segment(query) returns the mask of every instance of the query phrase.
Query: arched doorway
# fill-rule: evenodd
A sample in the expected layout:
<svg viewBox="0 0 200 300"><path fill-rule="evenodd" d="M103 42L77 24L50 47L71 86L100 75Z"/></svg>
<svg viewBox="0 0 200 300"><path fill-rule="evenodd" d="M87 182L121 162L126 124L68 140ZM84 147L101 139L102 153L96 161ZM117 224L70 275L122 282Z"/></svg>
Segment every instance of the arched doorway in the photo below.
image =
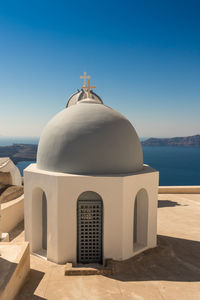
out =
<svg viewBox="0 0 200 300"><path fill-rule="evenodd" d="M33 192L32 203L32 251L40 254L46 256L47 244L47 200L45 192L40 188L35 188Z"/></svg>
<svg viewBox="0 0 200 300"><path fill-rule="evenodd" d="M6 184L12 185L12 180L11 173L9 172L1 172L0 170L0 183L3 184L8 185Z"/></svg>
<svg viewBox="0 0 200 300"><path fill-rule="evenodd" d="M42 200L42 248L45 250L47 250L47 202L46 195L43 191Z"/></svg>
<svg viewBox="0 0 200 300"><path fill-rule="evenodd" d="M135 198L134 207L133 233L133 237L134 251L136 251L147 246L148 226L148 195L146 190L145 189L141 189L137 194Z"/></svg>
<svg viewBox="0 0 200 300"><path fill-rule="evenodd" d="M77 203L77 262L85 264L92 263L102 263L103 257L102 251L103 247L103 203L102 199L99 194L91 191L86 191L79 196Z"/></svg>

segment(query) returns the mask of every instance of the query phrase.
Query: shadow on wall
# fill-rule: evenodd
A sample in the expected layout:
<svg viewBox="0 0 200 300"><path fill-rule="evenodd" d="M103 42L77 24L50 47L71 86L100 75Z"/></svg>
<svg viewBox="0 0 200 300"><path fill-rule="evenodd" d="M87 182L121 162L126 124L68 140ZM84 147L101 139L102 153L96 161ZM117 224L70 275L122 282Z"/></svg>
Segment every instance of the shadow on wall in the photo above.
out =
<svg viewBox="0 0 200 300"><path fill-rule="evenodd" d="M9 232L9 238L10 242L17 237L23 232L24 228L24 220L20 222L14 229Z"/></svg>
<svg viewBox="0 0 200 300"><path fill-rule="evenodd" d="M17 266L17 264L6 259L2 257L0 257L0 290L0 299L1 297L1 293L3 293L3 292L7 286L9 281L11 278Z"/></svg>
<svg viewBox="0 0 200 300"><path fill-rule="evenodd" d="M31 269L29 273L28 278L19 293L16 299L17 300L22 300L27 299L32 300L42 300L47 299L36 295L34 295L34 293L43 277L45 273L32 269Z"/></svg>
<svg viewBox="0 0 200 300"><path fill-rule="evenodd" d="M3 184L12 185L12 180L11 173L9 172L1 172L0 170L0 183Z"/></svg>
<svg viewBox="0 0 200 300"><path fill-rule="evenodd" d="M15 283L12 277L18 265L17 263L14 263L8 260L1 257L0 258L0 298L9 295L11 290L13 292L12 288ZM24 285L20 290L15 299L32 299L41 300L46 299L34 295L34 291L35 291L39 283L44 275L44 273L36 271L37 270L31 270L26 281ZM15 292L18 287L19 283L15 287ZM3 299L7 299L9 298L5 298Z"/></svg>
<svg viewBox="0 0 200 300"><path fill-rule="evenodd" d="M189 240L176 238L165 236L158 236L158 247L146 251L132 258L122 262L118 262L118 261L114 263L115 273L114 275L109 277L122 281L162 281L160 280L183 282L196 282L200 281L200 242Z"/></svg>

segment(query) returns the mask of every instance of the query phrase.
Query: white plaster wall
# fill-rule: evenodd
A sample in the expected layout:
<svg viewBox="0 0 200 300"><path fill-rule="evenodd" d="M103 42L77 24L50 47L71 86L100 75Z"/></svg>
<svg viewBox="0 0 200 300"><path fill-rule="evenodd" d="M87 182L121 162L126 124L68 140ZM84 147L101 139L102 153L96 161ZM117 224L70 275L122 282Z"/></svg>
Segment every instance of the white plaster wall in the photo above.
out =
<svg viewBox="0 0 200 300"><path fill-rule="evenodd" d="M158 190L159 194L200 194L200 185L198 186L159 186Z"/></svg>
<svg viewBox="0 0 200 300"><path fill-rule="evenodd" d="M12 179L12 184L15 185L20 185L22 184L22 180L21 175L19 170L16 166L12 161L11 159L8 159L7 163L2 167L0 169L1 172L10 172Z"/></svg>
<svg viewBox="0 0 200 300"><path fill-rule="evenodd" d="M80 194L86 191L93 191L97 193L101 196L103 203L103 259L112 258L118 260L127 259L135 254L133 247L133 225L134 203L135 197L137 193L141 188L145 188L148 194L149 200L148 235L147 248L156 246L157 218L157 196L158 172L146 166L144 170L131 175L112 176L84 176L44 171L37 169L35 164L31 164L24 172L25 194L25 239L30 242L31 251L37 251L41 246L41 216L39 211L35 216L34 220L32 215L33 203L36 199L41 197L43 190L46 194L47 202L47 258L57 263L64 263L67 261L77 262L77 200ZM33 191L37 191L33 199ZM40 205L37 209L41 210Z"/></svg>
<svg viewBox="0 0 200 300"><path fill-rule="evenodd" d="M25 195L25 239L30 242L31 251L38 251L41 244L41 216L39 211L35 216L33 221L32 213L34 200L33 195L33 190L36 197L41 197L42 194L41 189L45 192L47 197L48 223L47 252L47 256L49 260L59 263L64 263L68 261L76 262L77 257L77 224L76 216L77 200L80 194L85 191L94 191L102 197L104 210L103 233L103 254L104 258L108 258L121 259L122 255L122 181L121 177L106 177L84 176L65 174L38 170L35 165L31 165L24 171Z"/></svg>
<svg viewBox="0 0 200 300"><path fill-rule="evenodd" d="M2 228L2 232L9 232L17 226L24 218L24 195L23 195L18 198L8 202L1 204L1 216Z"/></svg>
<svg viewBox="0 0 200 300"><path fill-rule="evenodd" d="M126 259L144 250L144 248L137 251L137 249L134 249L133 244L134 208L135 198L137 194L141 189L145 189L148 195L148 232L147 245L146 249L149 248L155 247L157 242L157 212L158 190L158 172L148 166L145 166L144 170L134 175L125 177L124 182L123 190L124 194L123 209L123 258L121 259Z"/></svg>
<svg viewBox="0 0 200 300"><path fill-rule="evenodd" d="M103 255L104 259L109 258L120 259L122 256L122 213L121 215L122 207L122 180L118 177L103 177L87 176L67 175L59 178L58 191L59 189L59 205L58 212L59 216L58 237L58 242L60 250L60 262L65 262L67 253L67 261L77 262L77 209L77 200L80 194L86 191L93 191L97 193L101 196L103 203Z"/></svg>
<svg viewBox="0 0 200 300"><path fill-rule="evenodd" d="M35 164L31 164L29 167L24 170L24 196L25 202L24 206L25 226L25 240L30 242L30 247L31 251L38 251L42 244L41 237L41 215L39 211L34 217L32 213L34 200L37 200L36 196L41 197L42 191L46 194L47 202L47 256L50 261L58 262L58 255L57 230L58 226L57 207L58 200L57 199L57 177L52 175L47 172L39 172L35 166ZM33 193L35 190L35 198L33 198ZM39 188L43 191L36 190Z"/></svg>

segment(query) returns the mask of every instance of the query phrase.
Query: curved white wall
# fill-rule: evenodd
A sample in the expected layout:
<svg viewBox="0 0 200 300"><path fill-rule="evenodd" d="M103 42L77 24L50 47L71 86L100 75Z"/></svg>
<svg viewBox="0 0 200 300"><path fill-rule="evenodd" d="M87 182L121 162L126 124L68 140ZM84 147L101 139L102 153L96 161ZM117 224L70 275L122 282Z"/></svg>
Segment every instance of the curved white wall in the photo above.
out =
<svg viewBox="0 0 200 300"><path fill-rule="evenodd" d="M12 179L12 184L15 185L20 185L22 184L22 180L21 175L19 170L16 166L12 161L12 160L8 158L8 160L0 167L0 171L3 172L10 172Z"/></svg>

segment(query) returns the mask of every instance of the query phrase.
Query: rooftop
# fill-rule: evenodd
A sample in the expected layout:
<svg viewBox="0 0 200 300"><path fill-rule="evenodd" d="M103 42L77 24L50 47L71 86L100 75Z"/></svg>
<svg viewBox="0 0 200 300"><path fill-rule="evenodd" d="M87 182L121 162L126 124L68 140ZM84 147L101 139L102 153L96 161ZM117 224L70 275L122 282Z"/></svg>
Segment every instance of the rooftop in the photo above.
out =
<svg viewBox="0 0 200 300"><path fill-rule="evenodd" d="M42 259L31 254L31 269L29 277L18 297L18 300L25 299L72 299L91 300L100 299L105 300L109 299L138 300L175 300L179 299L184 300L195 300L200 299L200 236L199 232L200 224L200 194L159 194L158 209L158 247L147 251L135 257L123 262L115 262L115 274L112 276L92 275L94 276L64 276L65 265L58 265ZM10 234L12 242L20 241L24 240L23 226L22 224Z"/></svg>

